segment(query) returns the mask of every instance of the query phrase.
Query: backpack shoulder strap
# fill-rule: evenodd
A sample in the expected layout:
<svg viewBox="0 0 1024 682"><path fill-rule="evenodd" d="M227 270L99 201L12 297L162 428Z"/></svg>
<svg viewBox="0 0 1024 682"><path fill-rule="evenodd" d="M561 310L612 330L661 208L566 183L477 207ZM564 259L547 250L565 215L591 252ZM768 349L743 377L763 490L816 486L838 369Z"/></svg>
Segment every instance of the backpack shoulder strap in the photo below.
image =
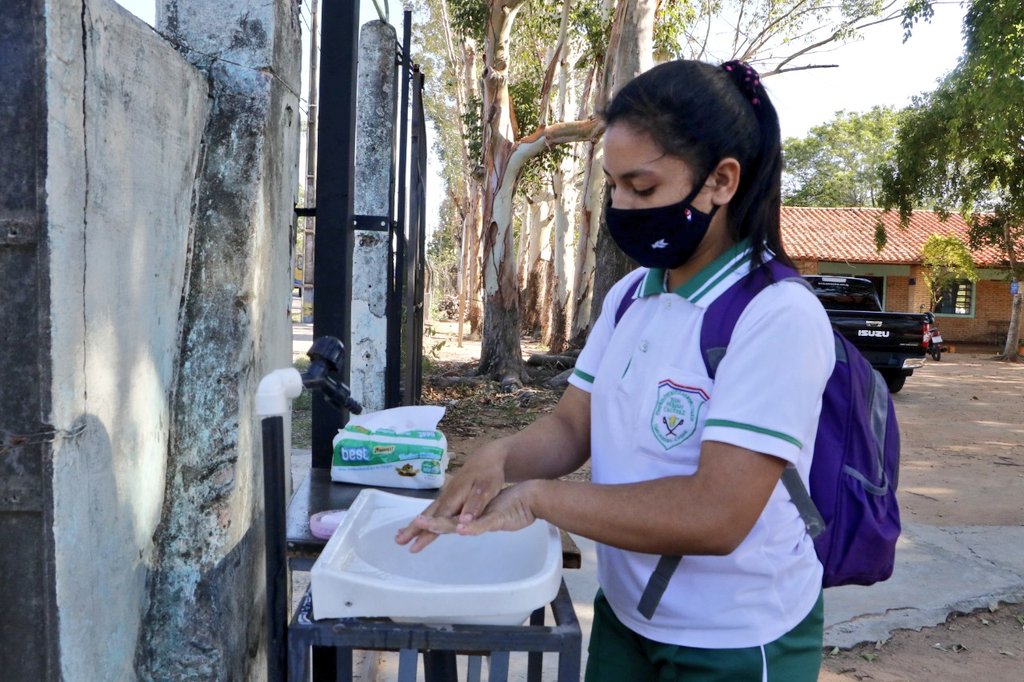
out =
<svg viewBox="0 0 1024 682"><path fill-rule="evenodd" d="M724 356L739 317L753 298L765 288L774 282L790 280L810 288L806 280L802 278L796 270L773 259L752 271L715 300L705 313L701 331L700 348L709 377L713 379L718 365ZM818 536L824 529L824 521L795 467L789 463L782 474L782 481L798 510L812 538Z"/></svg>
<svg viewBox="0 0 1024 682"><path fill-rule="evenodd" d="M725 354L738 319L754 297L772 283L788 279L799 278L799 274L791 267L772 259L753 270L720 295L705 311L700 333L700 348L708 376L714 380L718 365Z"/></svg>
<svg viewBox="0 0 1024 682"><path fill-rule="evenodd" d="M626 291L619 303L615 314L613 326L617 326L622 317L628 309L638 297L639 291L645 278L645 273L640 273L633 284L627 287Z"/></svg>

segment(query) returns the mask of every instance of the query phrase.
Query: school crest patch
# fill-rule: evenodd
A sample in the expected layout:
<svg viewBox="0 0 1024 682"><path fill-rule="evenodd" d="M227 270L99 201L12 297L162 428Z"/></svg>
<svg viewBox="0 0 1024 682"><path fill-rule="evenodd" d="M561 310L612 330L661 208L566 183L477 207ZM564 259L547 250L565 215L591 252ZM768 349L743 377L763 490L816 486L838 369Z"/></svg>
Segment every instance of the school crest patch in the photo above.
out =
<svg viewBox="0 0 1024 682"><path fill-rule="evenodd" d="M705 391L698 388L679 385L665 378L658 385L658 396L651 419L651 428L657 440L668 450L684 442L693 435L699 422L699 416L709 397Z"/></svg>

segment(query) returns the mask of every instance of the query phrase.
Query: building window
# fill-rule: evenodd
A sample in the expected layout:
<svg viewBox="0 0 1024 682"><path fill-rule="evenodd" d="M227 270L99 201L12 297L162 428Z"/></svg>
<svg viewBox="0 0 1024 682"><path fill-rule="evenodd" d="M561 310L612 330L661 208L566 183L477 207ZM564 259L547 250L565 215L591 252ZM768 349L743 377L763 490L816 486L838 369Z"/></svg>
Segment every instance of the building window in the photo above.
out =
<svg viewBox="0 0 1024 682"><path fill-rule="evenodd" d="M934 310L935 314L956 315L971 315L973 306L974 284L968 280L963 280L949 286L942 294Z"/></svg>

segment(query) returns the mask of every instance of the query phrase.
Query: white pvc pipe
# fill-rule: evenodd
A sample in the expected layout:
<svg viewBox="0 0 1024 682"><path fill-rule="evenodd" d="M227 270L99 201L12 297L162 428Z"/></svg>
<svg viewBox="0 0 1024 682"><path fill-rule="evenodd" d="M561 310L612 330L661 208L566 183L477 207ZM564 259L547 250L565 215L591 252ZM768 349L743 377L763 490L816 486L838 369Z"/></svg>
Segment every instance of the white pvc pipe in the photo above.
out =
<svg viewBox="0 0 1024 682"><path fill-rule="evenodd" d="M261 417L290 415L291 409L291 401L301 393L303 386L301 374L296 368L286 368L273 371L261 380L256 393L255 405L257 414Z"/></svg>

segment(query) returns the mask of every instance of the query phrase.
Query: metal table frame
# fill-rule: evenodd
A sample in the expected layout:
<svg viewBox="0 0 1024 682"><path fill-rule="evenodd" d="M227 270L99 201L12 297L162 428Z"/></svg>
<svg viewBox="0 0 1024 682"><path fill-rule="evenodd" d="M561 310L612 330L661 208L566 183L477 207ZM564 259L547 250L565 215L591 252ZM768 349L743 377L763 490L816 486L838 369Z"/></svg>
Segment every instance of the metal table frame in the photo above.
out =
<svg viewBox="0 0 1024 682"><path fill-rule="evenodd" d="M418 652L423 652L427 680L456 680L455 654L490 655L489 678L492 682L506 679L510 652L528 652L528 681L540 682L542 656L545 651L558 653L559 682L579 682L582 632L564 581L550 606L555 625L544 626L546 607L537 609L531 616L528 624L515 626L451 625L396 623L389 619L375 618L313 620L311 595L308 588L284 635L287 639L287 680L309 680L311 650L315 650L313 667L319 680L324 672L338 680L352 681L353 650L400 651L399 682L415 681ZM285 518L278 522L284 526L281 550L291 570L309 570L327 542L312 535L309 526L310 515L318 511L348 508L365 487L332 482L329 469L313 467L289 501ZM581 559L579 549L567 534L562 533L564 568L579 568ZM438 491L388 489L393 492L421 498L434 498ZM478 681L480 658L471 659L469 679Z"/></svg>
<svg viewBox="0 0 1024 682"><path fill-rule="evenodd" d="M460 653L473 655L490 654L489 678L492 682L507 679L509 653L528 652L527 679L531 682L541 682L543 652L555 652L558 656L558 682L578 682L580 678L581 630L564 580L555 599L549 604L556 624L544 625L546 608L537 609L531 616L528 624L508 626L488 625L447 625L393 622L389 619L364 618L312 620L312 597L308 589L288 627L288 681L309 680L311 647L330 647L336 649L337 681L352 682L353 650L398 651L400 656L398 682L413 682L416 678L418 653ZM474 671L471 664L470 679L479 679L479 667ZM430 660L425 656L428 678L433 677L430 673ZM455 670L452 665L447 672L454 679Z"/></svg>

